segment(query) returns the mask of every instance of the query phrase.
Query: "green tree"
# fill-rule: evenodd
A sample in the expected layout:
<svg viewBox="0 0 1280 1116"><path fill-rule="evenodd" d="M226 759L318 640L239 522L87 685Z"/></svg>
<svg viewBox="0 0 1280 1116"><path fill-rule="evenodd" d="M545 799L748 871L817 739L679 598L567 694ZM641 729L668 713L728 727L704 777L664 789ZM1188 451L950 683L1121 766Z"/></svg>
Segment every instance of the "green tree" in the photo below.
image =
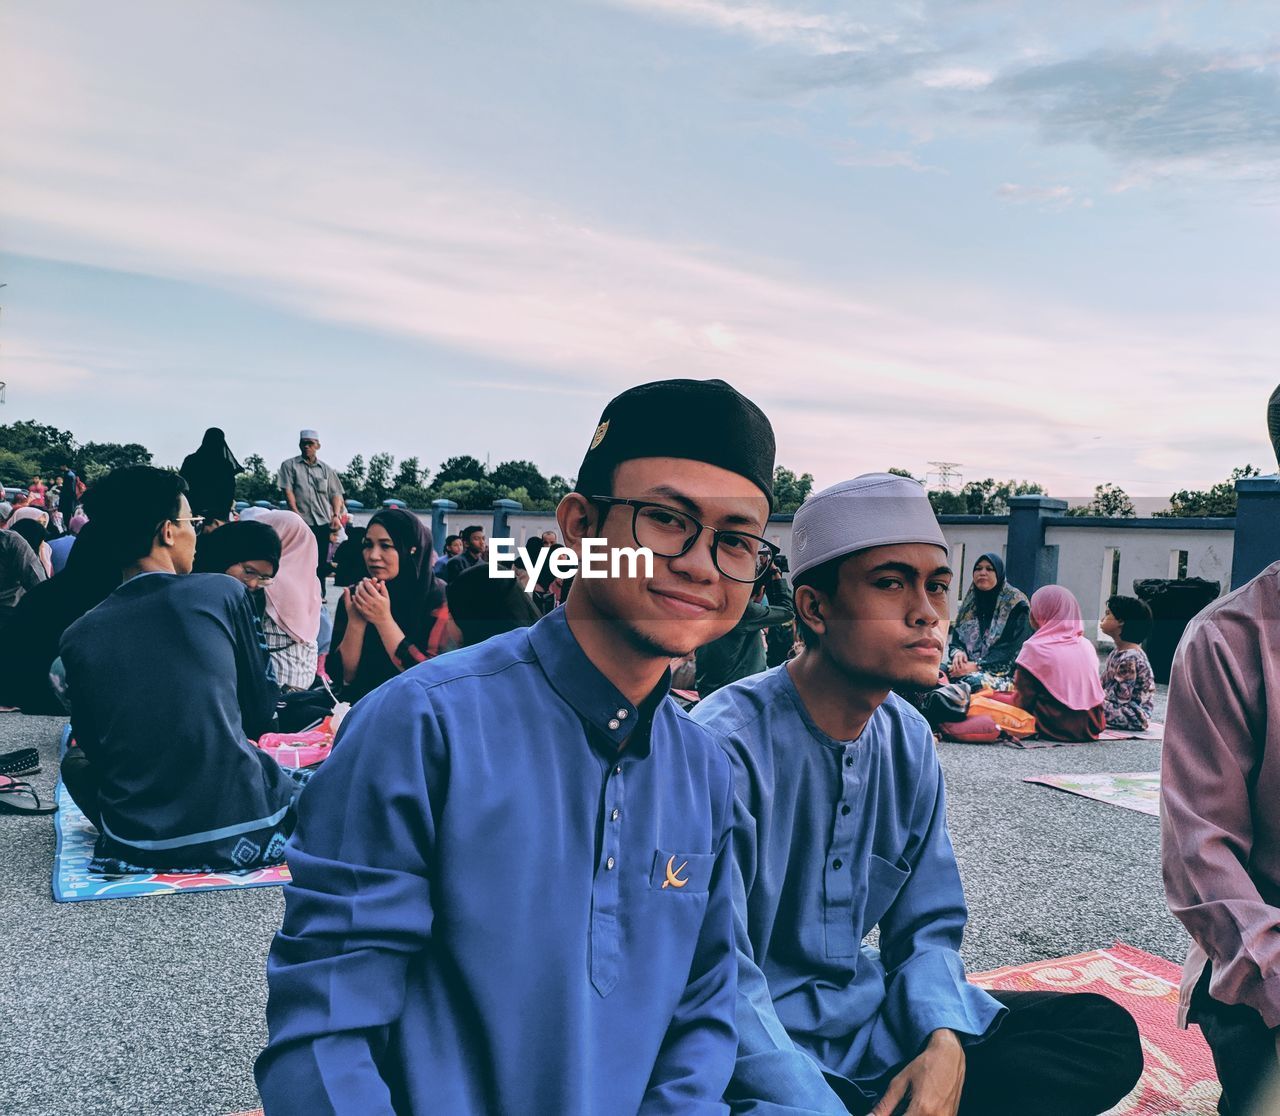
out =
<svg viewBox="0 0 1280 1116"><path fill-rule="evenodd" d="M526 491L526 500L541 505L550 499L550 484L535 464L528 461L516 460L501 463L490 472L488 479L498 487L503 490L522 488Z"/></svg>
<svg viewBox="0 0 1280 1116"><path fill-rule="evenodd" d="M916 477L910 471L897 467L890 467L887 471L889 474L915 480L920 480Z"/></svg>
<svg viewBox="0 0 1280 1116"><path fill-rule="evenodd" d="M1159 516L1176 517L1232 517L1236 514L1237 502L1235 483L1238 479L1261 475L1261 471L1254 466L1246 465L1232 470L1230 477L1206 490L1180 490L1170 495L1170 510L1154 513Z"/></svg>
<svg viewBox="0 0 1280 1116"><path fill-rule="evenodd" d="M548 483L548 502L553 507L557 506L562 499L573 489L573 481L557 474L550 477Z"/></svg>
<svg viewBox="0 0 1280 1116"><path fill-rule="evenodd" d="M1114 518L1136 518L1136 511L1132 501L1121 487L1110 483L1096 486L1092 500L1087 504L1070 508L1066 514L1070 516Z"/></svg>
<svg viewBox="0 0 1280 1116"><path fill-rule="evenodd" d="M403 486L397 485L394 495L405 502L410 507L416 509L424 509L430 507L431 502L435 497L431 491L419 485L409 485Z"/></svg>
<svg viewBox="0 0 1280 1116"><path fill-rule="evenodd" d="M423 478L418 457L414 456L402 460L396 472L393 486L395 493L399 498L407 500L400 490L414 488L426 488L425 478Z"/></svg>
<svg viewBox="0 0 1280 1116"><path fill-rule="evenodd" d="M780 465L775 467L773 482L775 513L793 513L812 492L814 484L813 474L805 473L798 476L795 472Z"/></svg>
<svg viewBox="0 0 1280 1116"><path fill-rule="evenodd" d="M364 502L367 498L366 489L366 465L362 455L356 454L351 460L346 470L339 473L340 478L346 498L358 500Z"/></svg>
<svg viewBox="0 0 1280 1116"><path fill-rule="evenodd" d="M487 480L459 479L437 484L433 489L434 498L453 500L460 509L481 510L490 508L494 500L505 495L504 491L499 489Z"/></svg>
<svg viewBox="0 0 1280 1116"><path fill-rule="evenodd" d="M235 499L253 503L259 500L269 500L275 502L282 497L276 482L276 477L267 467L263 457L258 454L251 454L243 461L244 471L237 475L235 486Z"/></svg>
<svg viewBox="0 0 1280 1116"><path fill-rule="evenodd" d="M114 469L137 465L151 465L153 455L145 446L135 443L90 442L79 447L72 461L78 476L87 483L91 483Z"/></svg>
<svg viewBox="0 0 1280 1116"><path fill-rule="evenodd" d="M393 456L388 453L375 453L370 457L367 474L366 489L373 503L379 503L390 494L392 487L392 475L395 465Z"/></svg>
<svg viewBox="0 0 1280 1116"><path fill-rule="evenodd" d="M0 449L17 457L6 459L11 467L21 466L25 475L14 479L25 485L35 473L48 477L74 460L76 452L76 444L72 434L50 425L25 420L0 426Z"/></svg>
<svg viewBox="0 0 1280 1116"><path fill-rule="evenodd" d="M453 481L470 480L478 482L485 479L486 474L484 465L475 457L468 455L462 455L449 458L442 463L435 479L435 483L437 487Z"/></svg>

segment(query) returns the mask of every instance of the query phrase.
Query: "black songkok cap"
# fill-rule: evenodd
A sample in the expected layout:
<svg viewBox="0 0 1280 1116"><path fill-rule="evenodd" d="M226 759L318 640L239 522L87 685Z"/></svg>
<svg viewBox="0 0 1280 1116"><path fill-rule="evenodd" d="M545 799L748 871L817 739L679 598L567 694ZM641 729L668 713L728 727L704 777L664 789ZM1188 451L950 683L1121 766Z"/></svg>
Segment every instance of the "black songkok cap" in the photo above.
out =
<svg viewBox="0 0 1280 1116"><path fill-rule="evenodd" d="M645 457L667 457L694 460L720 467L749 479L763 491L772 510L775 440L770 422L759 407L722 380L671 379L639 385L620 394L605 407L578 474L575 491L586 496L612 494L610 487L614 468L624 461Z"/></svg>

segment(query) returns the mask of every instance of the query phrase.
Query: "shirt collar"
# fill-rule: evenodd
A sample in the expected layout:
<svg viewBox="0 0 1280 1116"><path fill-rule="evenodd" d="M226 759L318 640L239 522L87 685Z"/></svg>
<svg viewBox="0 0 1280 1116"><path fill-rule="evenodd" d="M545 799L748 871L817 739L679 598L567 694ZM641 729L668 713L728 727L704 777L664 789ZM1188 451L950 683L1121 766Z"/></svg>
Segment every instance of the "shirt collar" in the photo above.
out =
<svg viewBox="0 0 1280 1116"><path fill-rule="evenodd" d="M530 643L552 688L571 705L583 720L616 748L633 736L626 750L628 755L646 756L650 749L650 732L636 732L640 726L641 716L637 706L627 700L587 657L569 627L563 606L558 607L528 630ZM670 684L669 669L644 704L652 715L667 695Z"/></svg>

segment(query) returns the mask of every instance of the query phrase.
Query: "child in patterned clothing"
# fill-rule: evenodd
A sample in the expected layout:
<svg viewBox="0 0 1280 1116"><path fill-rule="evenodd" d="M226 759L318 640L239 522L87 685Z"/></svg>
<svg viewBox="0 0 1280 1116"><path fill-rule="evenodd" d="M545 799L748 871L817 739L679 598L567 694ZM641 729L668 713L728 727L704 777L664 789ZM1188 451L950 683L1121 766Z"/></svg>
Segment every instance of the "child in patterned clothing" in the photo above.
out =
<svg viewBox="0 0 1280 1116"><path fill-rule="evenodd" d="M1140 644L1151 633L1152 615L1146 603L1136 598L1116 595L1108 598L1106 611L1100 626L1102 632L1114 640L1115 646L1104 667L1102 681L1105 696L1104 709L1108 728L1132 731L1144 731L1148 728L1154 707L1155 681L1150 663Z"/></svg>

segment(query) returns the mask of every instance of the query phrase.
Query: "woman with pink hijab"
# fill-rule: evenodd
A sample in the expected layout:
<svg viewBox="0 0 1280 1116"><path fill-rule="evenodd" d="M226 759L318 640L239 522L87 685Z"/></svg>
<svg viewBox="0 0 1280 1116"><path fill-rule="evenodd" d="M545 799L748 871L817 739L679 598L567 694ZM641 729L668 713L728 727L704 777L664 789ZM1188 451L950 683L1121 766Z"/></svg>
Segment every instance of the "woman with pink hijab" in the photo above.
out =
<svg viewBox="0 0 1280 1116"><path fill-rule="evenodd" d="M51 550L46 540L46 532L49 520L49 516L43 508L28 505L15 510L5 526L10 529L17 529L36 552L47 578L52 577L54 573ZM18 528L20 523L28 523L27 527Z"/></svg>
<svg viewBox="0 0 1280 1116"><path fill-rule="evenodd" d="M1035 715L1039 736L1066 741L1096 740L1106 727L1103 692L1099 678L1099 664L1096 649L1084 636L1080 606L1070 591L1055 584L1038 589L1030 600L1030 620L1033 631L1017 656L1014 680L1014 703Z"/></svg>
<svg viewBox="0 0 1280 1116"><path fill-rule="evenodd" d="M315 574L317 563L316 535L299 515L289 510L259 510L252 518L270 526L280 538L281 556L277 572L264 586L266 604L262 622L271 662L282 689L308 689L314 681L317 671L317 641L320 625L321 600Z"/></svg>

